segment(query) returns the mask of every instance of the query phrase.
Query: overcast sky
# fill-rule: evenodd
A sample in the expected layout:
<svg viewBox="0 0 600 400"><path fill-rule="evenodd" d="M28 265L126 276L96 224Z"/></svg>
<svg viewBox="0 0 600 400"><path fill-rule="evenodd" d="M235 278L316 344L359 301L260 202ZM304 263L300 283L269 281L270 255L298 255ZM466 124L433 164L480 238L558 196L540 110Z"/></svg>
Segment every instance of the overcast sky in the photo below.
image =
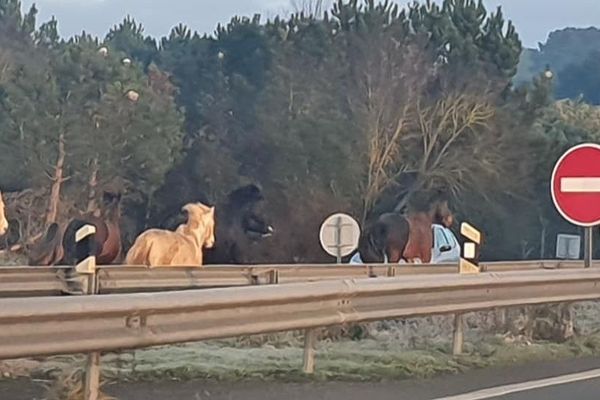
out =
<svg viewBox="0 0 600 400"><path fill-rule="evenodd" d="M111 26L119 22L125 15L130 14L143 24L147 33L156 36L165 36L173 26L181 22L200 32L213 32L218 22L226 22L234 15L251 15L258 12L267 17L293 9L290 0L22 0L26 8L35 2L40 11L39 20L44 21L56 16L59 22L60 33L64 36L70 36L85 29L88 33L103 36ZM538 42L544 41L550 31L569 26L583 27L600 26L600 0L484 0L489 9L502 5L506 16L514 21L526 47L536 47ZM397 0L405 5L406 0Z"/></svg>

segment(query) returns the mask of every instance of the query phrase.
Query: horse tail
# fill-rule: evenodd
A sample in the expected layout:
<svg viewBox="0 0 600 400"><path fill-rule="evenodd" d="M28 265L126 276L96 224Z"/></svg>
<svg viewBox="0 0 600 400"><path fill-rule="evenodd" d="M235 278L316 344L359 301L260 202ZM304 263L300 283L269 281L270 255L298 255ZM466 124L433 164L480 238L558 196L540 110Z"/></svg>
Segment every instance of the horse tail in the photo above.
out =
<svg viewBox="0 0 600 400"><path fill-rule="evenodd" d="M125 262L126 265L148 265L148 259L152 246L152 241L148 241L143 234L137 238L132 246L129 250L126 255Z"/></svg>
<svg viewBox="0 0 600 400"><path fill-rule="evenodd" d="M60 226L56 223L52 223L48 228L44 236L39 242L32 246L29 252L28 263L31 266L49 266L53 265L61 260L63 254L62 241Z"/></svg>
<svg viewBox="0 0 600 400"><path fill-rule="evenodd" d="M386 250L387 245L386 242L389 232L388 226L384 223L378 221L373 228L373 232L369 237L371 248L375 250L378 257L380 257L382 262L387 262L387 258L388 258Z"/></svg>

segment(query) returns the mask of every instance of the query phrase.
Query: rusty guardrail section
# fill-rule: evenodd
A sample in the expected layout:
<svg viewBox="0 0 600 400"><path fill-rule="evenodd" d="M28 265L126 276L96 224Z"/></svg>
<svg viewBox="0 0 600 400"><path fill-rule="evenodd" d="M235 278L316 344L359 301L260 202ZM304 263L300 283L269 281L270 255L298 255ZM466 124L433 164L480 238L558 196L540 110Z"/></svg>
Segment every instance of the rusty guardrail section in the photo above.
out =
<svg viewBox="0 0 600 400"><path fill-rule="evenodd" d="M403 317L466 312L498 307L600 299L600 269L506 272L464 276L448 274L334 281L226 289L218 289L73 297L53 297L0 299L0 359L138 348L218 338L320 327L355 322L379 320Z"/></svg>
<svg viewBox="0 0 600 400"><path fill-rule="evenodd" d="M146 292L172 290L199 289L281 283L313 282L327 280L353 279L422 274L448 274L457 272L457 266L450 264L422 265L322 265L268 265L246 266L208 266L201 268L188 267L164 268L149 268L141 266L108 266L98 267L97 276L98 292L102 294ZM83 281L75 276L69 267L0 267L0 298L11 297L44 296L81 293ZM490 272L519 271L545 269L574 269L583 267L583 262L559 261L524 261L522 262L505 262L483 263L483 270Z"/></svg>

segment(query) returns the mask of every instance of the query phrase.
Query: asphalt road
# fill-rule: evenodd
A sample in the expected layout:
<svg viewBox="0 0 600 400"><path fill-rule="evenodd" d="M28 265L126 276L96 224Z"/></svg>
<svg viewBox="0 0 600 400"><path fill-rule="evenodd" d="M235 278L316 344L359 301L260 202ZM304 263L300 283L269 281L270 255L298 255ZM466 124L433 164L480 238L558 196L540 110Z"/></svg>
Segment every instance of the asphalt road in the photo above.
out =
<svg viewBox="0 0 600 400"><path fill-rule="evenodd" d="M595 380L584 381L571 384L560 385L546 388L523 392L491 398L491 400L562 400L597 400L600 396L600 379L593 379Z"/></svg>
<svg viewBox="0 0 600 400"><path fill-rule="evenodd" d="M367 383L334 382L324 383L276 383L248 382L232 384L206 381L176 382L124 383L106 387L107 392L121 400L163 400L167 399L190 400L302 400L310 399L335 400L425 400L440 399L489 388L531 381L581 372L600 368L600 359L580 359L547 363L536 363L506 368L480 370L458 375L444 376L429 380L416 380ZM600 396L600 379L592 379L574 383L554 386L501 396L487 398L495 400L548 400L597 400ZM37 382L25 381L0 381L0 400L38 400L42 398L43 391Z"/></svg>

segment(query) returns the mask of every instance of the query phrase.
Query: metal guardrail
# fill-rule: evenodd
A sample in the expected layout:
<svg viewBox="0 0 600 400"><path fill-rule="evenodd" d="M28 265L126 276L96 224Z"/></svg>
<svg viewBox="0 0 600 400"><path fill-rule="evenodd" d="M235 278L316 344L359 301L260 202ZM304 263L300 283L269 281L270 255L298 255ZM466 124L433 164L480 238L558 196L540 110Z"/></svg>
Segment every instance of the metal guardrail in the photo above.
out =
<svg viewBox="0 0 600 400"><path fill-rule="evenodd" d="M277 283L286 283L313 282L327 280L353 279L422 274L445 274L457 272L457 266L450 264L420 265L322 265L268 265L246 266L223 266L151 268L140 266L100 266L97 270L98 294L145 292L243 286ZM0 298L42 296L81 293L85 278L76 276L70 267L0 267ZM482 263L483 271L496 272L547 269L560 269L583 268L583 262L557 261L525 261L521 262L504 262Z"/></svg>
<svg viewBox="0 0 600 400"><path fill-rule="evenodd" d="M437 314L460 313L498 307L600 299L600 270L592 269L508 272L463 276L455 274L408 276L397 278L362 279L238 288L72 297L53 297L0 299L0 359L61 354L129 349L219 338L320 327L348 323Z"/></svg>

